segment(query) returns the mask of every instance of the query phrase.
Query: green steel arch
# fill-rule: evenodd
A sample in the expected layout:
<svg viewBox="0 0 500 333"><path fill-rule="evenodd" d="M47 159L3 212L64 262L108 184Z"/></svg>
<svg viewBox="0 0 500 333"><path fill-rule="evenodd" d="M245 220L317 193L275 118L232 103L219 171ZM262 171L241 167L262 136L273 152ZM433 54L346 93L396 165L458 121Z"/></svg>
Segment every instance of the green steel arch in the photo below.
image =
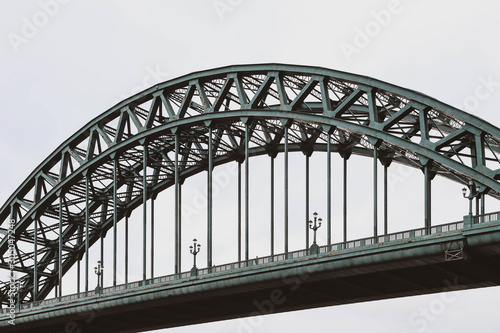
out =
<svg viewBox="0 0 500 333"><path fill-rule="evenodd" d="M159 192L211 167L232 161L244 162L248 157L265 154L273 156L283 151L301 151L308 156L315 151L339 152L346 160L352 153L378 158L385 166L394 161L422 169L429 181L437 174L464 184L475 183L481 193L500 199L500 130L488 122L417 92L367 77L323 68L277 64L257 64L225 67L194 73L155 85L121 102L94 119L62 144L38 166L1 207L0 269L9 269L7 255L8 247L7 226L10 220L15 220L15 250L18 255L13 268L19 273L26 301L40 300L47 296L64 273L85 254L85 249L103 237L110 228L149 198L155 197ZM7 304L8 285L0 287L0 303Z"/></svg>

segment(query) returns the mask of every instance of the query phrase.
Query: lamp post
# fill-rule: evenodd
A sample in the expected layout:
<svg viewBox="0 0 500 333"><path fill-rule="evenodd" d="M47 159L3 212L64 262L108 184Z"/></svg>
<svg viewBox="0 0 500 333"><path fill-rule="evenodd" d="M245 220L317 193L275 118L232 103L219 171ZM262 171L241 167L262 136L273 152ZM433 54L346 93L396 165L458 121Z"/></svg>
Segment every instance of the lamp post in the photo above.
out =
<svg viewBox="0 0 500 333"><path fill-rule="evenodd" d="M196 243L197 241L197 239L193 239L194 245L192 245L188 248L190 248L190 253L193 254L194 262L193 266L191 270L191 276L197 276L198 274L198 270L196 266L196 256L200 251L200 249L201 245Z"/></svg>
<svg viewBox="0 0 500 333"><path fill-rule="evenodd" d="M100 283L100 278L103 272L103 268L101 261L97 261L97 265L98 266L94 267L95 274L97 275L97 285L95 289L95 293L98 294L100 294L101 290Z"/></svg>
<svg viewBox="0 0 500 333"><path fill-rule="evenodd" d="M462 189L463 197L468 199L469 201L469 213L468 217L469 221L469 224L472 225L472 200L480 195L480 191L479 193L480 187L478 186L474 186L474 185L473 181L469 181L468 186L468 190L465 187ZM467 194L468 191L468 195Z"/></svg>
<svg viewBox="0 0 500 333"><path fill-rule="evenodd" d="M311 255L312 254L318 254L319 252L319 248L316 242L316 231L321 227L322 219L317 217L318 216L317 212L313 213L314 219L314 224L312 220L309 221L309 228L313 230L313 243L310 248Z"/></svg>

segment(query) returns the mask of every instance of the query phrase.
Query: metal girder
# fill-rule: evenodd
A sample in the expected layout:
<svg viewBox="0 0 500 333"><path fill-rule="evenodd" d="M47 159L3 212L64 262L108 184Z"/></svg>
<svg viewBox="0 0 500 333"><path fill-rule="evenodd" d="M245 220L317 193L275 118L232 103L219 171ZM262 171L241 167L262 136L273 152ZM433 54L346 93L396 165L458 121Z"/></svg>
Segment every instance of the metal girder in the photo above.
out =
<svg viewBox="0 0 500 333"><path fill-rule="evenodd" d="M331 137L331 152L350 152L371 157L375 144L381 156L420 169L430 162L431 172L465 184L472 180L483 192L500 199L500 160L496 157L500 151L500 130L487 122L420 93L366 77L322 68L273 64L225 67L191 74L156 85L121 102L94 119L62 144L44 161L31 174L9 198L0 210L0 225L4 227L10 218L16 219L15 235L20 256L15 263L16 270L24 275L19 278L26 287L32 288L34 281L28 270L34 266L33 242L38 240L38 283L40 287L39 300L49 293L57 279L59 210L62 217L62 273L66 272L85 252L85 243L94 244L113 226L114 212L113 195L116 191L116 217L119 221L132 210L141 205L144 188L142 176L144 171L142 142L148 142L146 165L148 171L146 179L147 196L152 197L175 183L175 135L179 136L179 181L208 168L209 126L213 134L213 166L244 159L245 125L247 123L250 143L249 156L283 152L284 128L288 130L288 150L309 153L327 150L327 137ZM7 249L7 237L3 231L0 235L0 257L4 263ZM86 210L89 214L89 239L77 231L85 225ZM85 208L86 176L89 180L89 206ZM114 159L117 164L117 183L113 182ZM6 295L7 287L1 287L0 296Z"/></svg>

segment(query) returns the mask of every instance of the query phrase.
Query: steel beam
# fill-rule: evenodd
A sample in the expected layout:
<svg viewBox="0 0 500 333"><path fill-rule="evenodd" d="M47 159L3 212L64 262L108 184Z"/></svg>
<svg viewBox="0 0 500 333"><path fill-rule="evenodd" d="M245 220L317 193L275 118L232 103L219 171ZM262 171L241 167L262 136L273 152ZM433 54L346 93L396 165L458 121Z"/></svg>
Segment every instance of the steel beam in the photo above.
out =
<svg viewBox="0 0 500 333"><path fill-rule="evenodd" d="M100 241L100 256L101 264L103 268L105 267L104 258L104 236L101 236ZM100 277L100 287L103 288L104 286L103 282L104 280L104 268L99 276L98 274L98 280Z"/></svg>
<svg viewBox="0 0 500 333"><path fill-rule="evenodd" d="M62 295L62 244L63 246L62 223L63 218L62 215L62 201L63 203L62 197L63 193L61 191L59 198L59 227L58 236L59 240L58 255L58 279L59 293L59 297L63 296Z"/></svg>
<svg viewBox="0 0 500 333"><path fill-rule="evenodd" d="M81 290L81 260L80 255L78 255L77 260L77 293L79 294ZM80 244L82 244L83 234L83 226L79 224L77 234L78 232L77 241Z"/></svg>
<svg viewBox="0 0 500 333"><path fill-rule="evenodd" d="M242 234L242 221L241 217L242 213L242 198L241 194L242 190L241 177L241 167L242 163L238 161L238 196L237 194L238 200L238 252L238 262L242 261L241 260L242 248L241 240Z"/></svg>
<svg viewBox="0 0 500 333"><path fill-rule="evenodd" d="M175 265L174 269L176 275L180 273L180 262L179 258L180 250L180 244L179 229L180 221L179 214L180 216L179 197L179 149L180 151L179 135L177 132L175 135L175 163L174 170L175 204L174 211L175 209L175 229L174 233L175 241Z"/></svg>
<svg viewBox="0 0 500 333"><path fill-rule="evenodd" d="M425 224L426 232L428 233L430 232L431 222L431 177L429 167L430 162L424 166L424 208Z"/></svg>
<svg viewBox="0 0 500 333"><path fill-rule="evenodd" d="M113 160L113 286L116 286L117 282L117 224L117 213L118 215L117 206L117 184L118 186L117 173L118 166L117 155Z"/></svg>
<svg viewBox="0 0 500 333"><path fill-rule="evenodd" d="M38 287L38 218L35 219L34 232L34 268L33 273L34 277L33 282L33 301L37 301Z"/></svg>
<svg viewBox="0 0 500 333"><path fill-rule="evenodd" d="M146 237L147 239L147 199L148 195L147 190L147 165L148 143L144 141L143 148L143 175L142 179L143 185L143 202L142 200L143 208L143 281L147 280L146 279L146 270L147 242Z"/></svg>
<svg viewBox="0 0 500 333"><path fill-rule="evenodd" d="M484 215L485 213L485 196L484 192L480 194L481 198L481 215Z"/></svg>
<svg viewBox="0 0 500 333"><path fill-rule="evenodd" d="M249 134L250 136L249 130L248 121L245 125L245 260L248 261L249 259L249 201L249 156L250 158L249 151Z"/></svg>
<svg viewBox="0 0 500 333"><path fill-rule="evenodd" d="M85 287L85 291L88 292L89 290L89 182L90 174L87 173L85 176L85 234Z"/></svg>
<svg viewBox="0 0 500 333"><path fill-rule="evenodd" d="M178 236L178 253L179 273L180 273L182 266L182 250L181 252L182 246L182 182L180 182L178 188L178 194L179 202L178 200L179 211L179 215Z"/></svg>
<svg viewBox="0 0 500 333"><path fill-rule="evenodd" d="M387 182L388 172L388 166L384 164L384 235L388 235L388 186Z"/></svg>
<svg viewBox="0 0 500 333"><path fill-rule="evenodd" d="M154 240L155 236L154 223L155 211L154 213L155 208L154 207L155 198L153 195L151 198L151 207L150 205L151 213L150 211L151 219L151 227L150 244L151 242L150 265L151 265L150 270L151 278L154 278L154 252L155 254L154 248L155 244Z"/></svg>
<svg viewBox="0 0 500 333"><path fill-rule="evenodd" d="M374 147L373 154L373 237L376 238L378 234L378 162L377 149L378 148Z"/></svg>
<svg viewBox="0 0 500 333"><path fill-rule="evenodd" d="M125 273L124 271L125 279L125 283L128 283L128 271L129 259L128 261L129 253L129 219L128 212L125 217L125 260L124 267Z"/></svg>
<svg viewBox="0 0 500 333"><path fill-rule="evenodd" d="M308 249L309 247L309 227L308 222L310 218L309 213L309 204L310 196L309 192L310 188L309 175L309 155L306 155L306 168L305 181L306 185L305 186L305 226L306 244L305 248Z"/></svg>
<svg viewBox="0 0 500 333"><path fill-rule="evenodd" d="M331 238L332 213L331 204L331 140L330 133L328 133L327 138L327 197L327 244L329 245L332 243Z"/></svg>
<svg viewBox="0 0 500 333"><path fill-rule="evenodd" d="M288 255L288 126L285 126L284 143L284 253Z"/></svg>
<svg viewBox="0 0 500 333"><path fill-rule="evenodd" d="M347 158L343 158L343 242L347 242Z"/></svg>
<svg viewBox="0 0 500 333"><path fill-rule="evenodd" d="M274 254L274 241L275 237L274 230L274 208L275 210L274 203L274 191L275 193L274 184L274 161L275 157L271 155L270 180L270 252L272 257Z"/></svg>
<svg viewBox="0 0 500 333"><path fill-rule="evenodd" d="M213 196L212 190L213 174L212 176L213 168L213 147L212 132L212 128L213 127L209 126L208 131L208 168L207 191L207 265L209 269L212 267L212 250L213 246L212 243L213 239L212 232L212 207L213 201L212 194Z"/></svg>

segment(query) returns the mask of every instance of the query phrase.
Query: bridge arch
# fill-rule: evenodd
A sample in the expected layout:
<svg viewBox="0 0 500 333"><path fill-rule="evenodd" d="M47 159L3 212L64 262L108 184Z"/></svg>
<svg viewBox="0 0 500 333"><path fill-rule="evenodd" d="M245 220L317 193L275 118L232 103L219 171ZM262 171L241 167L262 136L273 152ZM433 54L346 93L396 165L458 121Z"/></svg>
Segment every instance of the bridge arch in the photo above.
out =
<svg viewBox="0 0 500 333"><path fill-rule="evenodd" d="M165 189L174 186L177 194L184 179L207 170L209 184L213 167L229 162L248 163L250 157L300 151L309 156L315 151L338 152L346 161L352 153L372 157L387 167L392 161L420 169L424 172L426 181L426 227L430 227L430 184L435 174L466 185L471 182L481 196L487 195L500 199L500 171L498 155L500 151L500 130L487 122L420 93L366 77L322 68L276 64L262 64L225 67L191 74L156 85L119 103L91 121L61 145L41 163L0 208L0 220L4 232L0 241L1 269L8 269L7 256L8 248L7 224L14 219L17 259L15 264L23 289L22 299L26 301L40 300L47 296L55 286L59 286L63 275L88 252L88 248L101 239L123 218ZM7 304L8 286L1 286L0 303ZM176 211L175 226L180 229L180 212ZM211 263L211 245L207 243L209 267ZM180 256L180 248L176 246L176 261Z"/></svg>

